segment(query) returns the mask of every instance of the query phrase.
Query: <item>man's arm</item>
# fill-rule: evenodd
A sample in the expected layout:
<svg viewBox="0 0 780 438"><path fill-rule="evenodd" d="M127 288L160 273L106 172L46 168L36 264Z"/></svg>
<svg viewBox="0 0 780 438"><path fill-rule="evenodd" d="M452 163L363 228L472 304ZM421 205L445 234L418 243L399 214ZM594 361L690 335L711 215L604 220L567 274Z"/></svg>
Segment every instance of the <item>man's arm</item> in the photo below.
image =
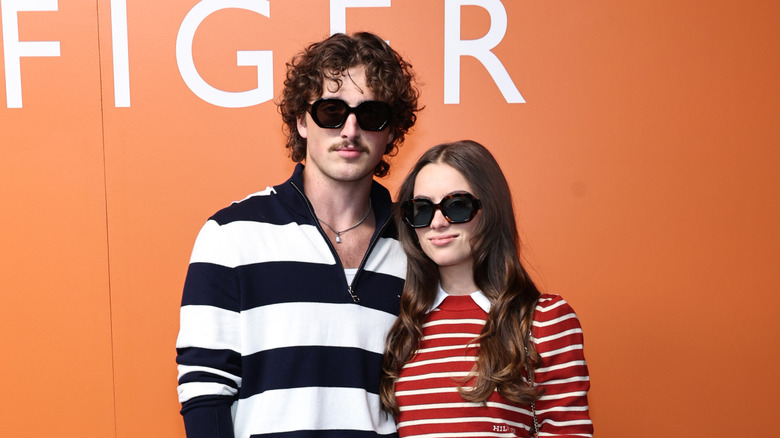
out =
<svg viewBox="0 0 780 438"><path fill-rule="evenodd" d="M229 244L222 234L219 225L210 220L200 232L196 241L185 282L180 313L180 329L177 341L178 391L188 438L234 438L231 407L237 398L241 382L241 367L239 313L239 288L235 276L235 269L224 261L224 255L230 253Z"/></svg>

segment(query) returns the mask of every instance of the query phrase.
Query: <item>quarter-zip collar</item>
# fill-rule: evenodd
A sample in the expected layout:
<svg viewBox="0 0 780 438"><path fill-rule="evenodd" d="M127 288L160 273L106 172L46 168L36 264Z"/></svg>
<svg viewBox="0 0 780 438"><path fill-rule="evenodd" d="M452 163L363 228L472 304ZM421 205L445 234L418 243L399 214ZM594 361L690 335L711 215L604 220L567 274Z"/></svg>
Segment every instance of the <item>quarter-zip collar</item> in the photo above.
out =
<svg viewBox="0 0 780 438"><path fill-rule="evenodd" d="M356 304L360 302L355 289L356 285L368 258L379 239L392 222L392 202L389 191L376 181L372 181L372 185L369 193L376 220L376 226L367 250L363 257L351 284L346 284L346 274L345 281L348 292ZM290 179L280 186L276 186L277 193L306 218L310 224L318 228L323 238L327 243L342 272L344 268L337 253L318 221L310 201L305 194L303 180L304 164L298 163Z"/></svg>

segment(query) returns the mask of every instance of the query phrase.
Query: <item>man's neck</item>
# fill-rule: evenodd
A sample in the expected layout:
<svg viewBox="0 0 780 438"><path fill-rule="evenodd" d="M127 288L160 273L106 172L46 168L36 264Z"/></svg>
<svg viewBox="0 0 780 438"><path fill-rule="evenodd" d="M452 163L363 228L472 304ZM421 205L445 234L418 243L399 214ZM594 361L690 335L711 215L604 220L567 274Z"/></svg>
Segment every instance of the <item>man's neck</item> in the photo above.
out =
<svg viewBox="0 0 780 438"><path fill-rule="evenodd" d="M373 178L367 178L357 181L345 182L312 178L307 179L304 172L304 192L314 208L317 217L327 222L336 229L343 229L352 225L359 219L365 216L368 205L368 201Z"/></svg>

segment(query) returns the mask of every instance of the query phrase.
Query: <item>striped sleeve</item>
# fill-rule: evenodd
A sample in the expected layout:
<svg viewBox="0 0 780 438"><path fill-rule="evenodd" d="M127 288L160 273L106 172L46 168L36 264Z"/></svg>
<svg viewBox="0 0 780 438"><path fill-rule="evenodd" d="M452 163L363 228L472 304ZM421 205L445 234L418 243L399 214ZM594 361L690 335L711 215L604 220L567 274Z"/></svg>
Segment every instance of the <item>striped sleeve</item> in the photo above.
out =
<svg viewBox="0 0 780 438"><path fill-rule="evenodd" d="M178 393L188 437L204 436L197 431L211 429L212 424L195 426L190 424L193 420L205 418L216 418L221 424L230 419L230 407L237 398L241 382L241 363L239 322L239 292L234 270L223 264L192 259L190 264L185 282L180 313L180 329L176 344L178 369ZM199 254L205 244L210 246L215 234L219 231L211 219L201 230L196 241L193 255ZM229 428L222 427L228 434L211 434L215 437L232 437L232 423Z"/></svg>
<svg viewBox="0 0 780 438"><path fill-rule="evenodd" d="M577 316L571 306L561 296L544 294L540 299L535 312L532 333L537 350L541 357L541 367L536 370L535 383L545 391L536 405L536 412L542 436L569 437L593 437L593 426L589 414L587 395L590 385L589 374L583 351L583 332Z"/></svg>

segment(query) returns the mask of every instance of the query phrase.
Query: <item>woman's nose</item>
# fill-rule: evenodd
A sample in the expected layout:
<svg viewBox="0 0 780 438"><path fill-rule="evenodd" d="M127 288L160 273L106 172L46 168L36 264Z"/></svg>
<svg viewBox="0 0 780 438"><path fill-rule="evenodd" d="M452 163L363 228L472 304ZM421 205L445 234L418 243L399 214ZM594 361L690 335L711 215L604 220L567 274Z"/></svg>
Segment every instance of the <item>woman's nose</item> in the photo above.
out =
<svg viewBox="0 0 780 438"><path fill-rule="evenodd" d="M449 226L449 221L445 217L441 210L437 208L434 212L434 215L431 222L430 227L433 229L437 229Z"/></svg>

